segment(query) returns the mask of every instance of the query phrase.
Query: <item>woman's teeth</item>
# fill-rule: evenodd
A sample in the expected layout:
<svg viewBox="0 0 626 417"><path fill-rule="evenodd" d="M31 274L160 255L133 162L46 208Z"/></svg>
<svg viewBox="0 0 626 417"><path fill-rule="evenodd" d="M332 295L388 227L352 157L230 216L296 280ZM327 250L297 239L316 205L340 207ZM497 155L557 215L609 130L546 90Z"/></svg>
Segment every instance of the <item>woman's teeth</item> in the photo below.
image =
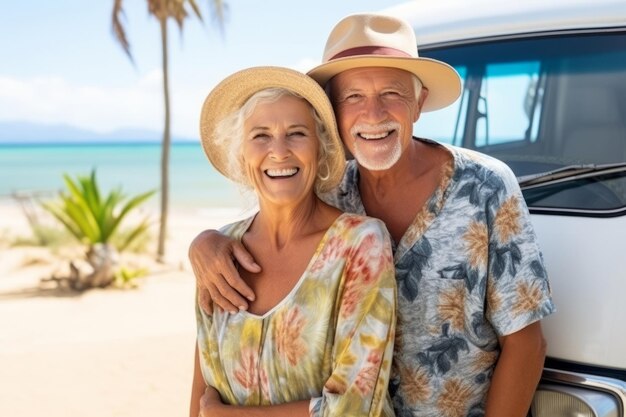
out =
<svg viewBox="0 0 626 417"><path fill-rule="evenodd" d="M296 168L285 168L281 169L268 169L266 170L266 174L271 177L287 177L295 175L298 171L298 169Z"/></svg>

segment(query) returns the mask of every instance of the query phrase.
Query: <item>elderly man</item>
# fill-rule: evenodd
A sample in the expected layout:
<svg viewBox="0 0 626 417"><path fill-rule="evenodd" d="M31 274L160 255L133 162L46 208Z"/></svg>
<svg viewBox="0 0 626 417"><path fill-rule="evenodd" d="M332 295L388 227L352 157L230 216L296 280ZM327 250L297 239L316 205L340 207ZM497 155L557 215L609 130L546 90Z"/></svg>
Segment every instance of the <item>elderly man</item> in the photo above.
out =
<svg viewBox="0 0 626 417"><path fill-rule="evenodd" d="M454 102L460 93L460 80L455 70L443 62L418 57L414 30L403 20L382 15L362 14L345 17L330 33L322 64L308 73L326 89L333 103L343 143L354 159L349 161L344 179L337 190L325 199L342 210L382 218L393 238L399 306L393 372L389 389L398 416L525 416L541 373L546 348L539 321L554 311L548 281L527 210L515 177L505 164L479 153L412 137L412 127L423 111L437 110ZM228 310L246 309L246 300L255 296L241 280L230 260L234 256L240 266L254 272L260 268L240 243L231 241L211 230L198 235L190 249L190 258L201 287L206 287L213 301ZM205 254L215 254L207 266Z"/></svg>

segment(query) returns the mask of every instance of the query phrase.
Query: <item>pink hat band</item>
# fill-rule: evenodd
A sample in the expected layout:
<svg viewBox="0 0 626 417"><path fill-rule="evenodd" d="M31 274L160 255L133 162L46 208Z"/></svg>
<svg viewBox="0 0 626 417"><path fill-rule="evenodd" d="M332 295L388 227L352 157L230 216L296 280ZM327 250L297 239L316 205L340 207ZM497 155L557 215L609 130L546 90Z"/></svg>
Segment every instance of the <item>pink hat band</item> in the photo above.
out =
<svg viewBox="0 0 626 417"><path fill-rule="evenodd" d="M401 50L393 48L381 46L362 46L348 49L340 52L335 55L328 60L329 61L336 59L348 57L352 56L367 55L383 55L387 56L408 57L412 57L411 55Z"/></svg>

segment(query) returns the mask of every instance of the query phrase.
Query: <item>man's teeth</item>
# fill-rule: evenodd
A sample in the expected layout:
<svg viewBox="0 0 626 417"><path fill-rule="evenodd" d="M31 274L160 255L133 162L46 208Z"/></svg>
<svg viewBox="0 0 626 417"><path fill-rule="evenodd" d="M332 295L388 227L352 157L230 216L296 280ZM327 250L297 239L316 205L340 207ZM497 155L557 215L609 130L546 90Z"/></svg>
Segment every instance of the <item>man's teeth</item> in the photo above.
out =
<svg viewBox="0 0 626 417"><path fill-rule="evenodd" d="M266 172L268 176L273 177L287 177L295 175L298 171L298 169L296 168L285 168L281 169L267 169Z"/></svg>
<svg viewBox="0 0 626 417"><path fill-rule="evenodd" d="M360 134L359 132L359 136L364 139L369 140L381 139L388 136L390 132L376 133L377 134L371 133L365 133L361 132Z"/></svg>

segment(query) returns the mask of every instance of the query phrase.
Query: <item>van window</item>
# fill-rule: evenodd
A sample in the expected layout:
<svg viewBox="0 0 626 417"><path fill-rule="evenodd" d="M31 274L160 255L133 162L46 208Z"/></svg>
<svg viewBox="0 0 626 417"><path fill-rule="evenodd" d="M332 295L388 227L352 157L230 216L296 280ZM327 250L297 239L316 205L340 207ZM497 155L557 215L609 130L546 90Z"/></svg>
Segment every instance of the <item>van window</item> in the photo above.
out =
<svg viewBox="0 0 626 417"><path fill-rule="evenodd" d="M480 150L486 146L526 140L528 138L532 141L536 140L537 129L532 130L532 116L531 112L534 108L534 94L537 81L539 77L539 61L488 64L481 84L480 97L478 104L478 109L484 116L477 121L475 147Z"/></svg>
<svg viewBox="0 0 626 417"><path fill-rule="evenodd" d="M626 162L626 32L608 32L601 34L583 34L512 39L420 50L421 55L441 60L454 66L463 78L463 94L453 106L442 111L423 114L414 127L415 135L477 150L504 160L520 178L574 166L603 166ZM529 206L582 211L613 210L626 207L626 171L613 170L608 174L601 170L597 176L588 173L583 179L567 178L559 183L549 182L525 191Z"/></svg>
<svg viewBox="0 0 626 417"><path fill-rule="evenodd" d="M422 113L420 117L414 126L414 131L418 136L425 137L436 140L443 143L460 145L462 131L459 127L464 125L466 112L459 110L463 107L464 95L453 104L443 109L432 112ZM465 83L466 69L462 66L455 67L461 78L461 84L462 91L465 91L464 84Z"/></svg>

